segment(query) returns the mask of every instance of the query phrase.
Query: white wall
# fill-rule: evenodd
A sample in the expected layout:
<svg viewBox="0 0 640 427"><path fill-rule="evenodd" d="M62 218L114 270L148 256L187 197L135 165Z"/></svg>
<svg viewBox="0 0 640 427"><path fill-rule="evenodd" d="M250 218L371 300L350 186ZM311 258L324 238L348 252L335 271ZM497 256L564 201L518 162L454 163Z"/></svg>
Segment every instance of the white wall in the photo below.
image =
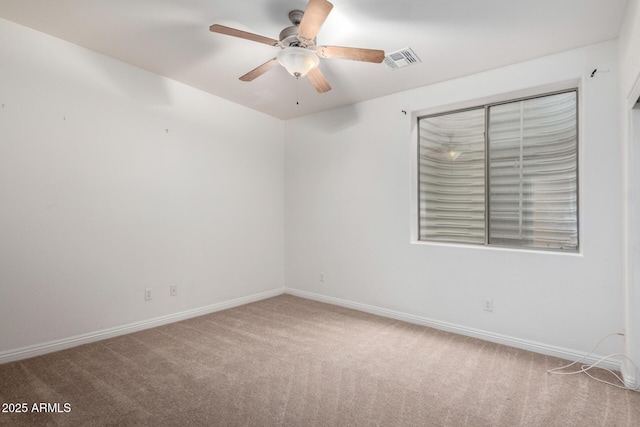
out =
<svg viewBox="0 0 640 427"><path fill-rule="evenodd" d="M629 0L629 4L621 30L620 39L620 58L621 80L622 95L626 98L629 94L637 80L640 69L640 53L638 53L638 46L640 46L640 1L636 0Z"/></svg>
<svg viewBox="0 0 640 427"><path fill-rule="evenodd" d="M630 0L620 38L621 87L622 131L622 142L626 160L623 164L625 172L625 226L623 234L626 238L624 247L625 275L625 292L626 334L627 354L636 365L640 367L640 224L638 219L640 214L640 174L637 170L640 159L640 110L632 109L635 102L640 96L640 1ZM638 387L640 383L639 373L628 363L625 367L625 379L631 386Z"/></svg>
<svg viewBox="0 0 640 427"><path fill-rule="evenodd" d="M0 19L0 173L0 355L29 346L152 319L273 290L284 289L284 207L283 122L49 36ZM153 288L153 301L145 302L143 296L145 287ZM169 284L178 284L178 297L169 297Z"/></svg>
<svg viewBox="0 0 640 427"><path fill-rule="evenodd" d="M623 312L621 230L622 178L619 122L617 45L615 41L571 51L370 101L344 108L288 121L285 147L286 286L294 292L321 299L390 310L476 332L485 332L495 337L512 337L513 341L537 343L547 348L566 349L586 354L602 336L623 330ZM581 255L574 255L411 243L413 146L411 134L415 119L411 112L451 108L509 93L518 94L535 87L549 87L568 80L581 83L580 169ZM604 343L600 354L622 351L622 339L615 337ZM493 298L494 312L483 311L483 298ZM594 68L601 70L593 79L589 77ZM403 78L400 69L392 77ZM325 273L325 282L319 280L321 271Z"/></svg>

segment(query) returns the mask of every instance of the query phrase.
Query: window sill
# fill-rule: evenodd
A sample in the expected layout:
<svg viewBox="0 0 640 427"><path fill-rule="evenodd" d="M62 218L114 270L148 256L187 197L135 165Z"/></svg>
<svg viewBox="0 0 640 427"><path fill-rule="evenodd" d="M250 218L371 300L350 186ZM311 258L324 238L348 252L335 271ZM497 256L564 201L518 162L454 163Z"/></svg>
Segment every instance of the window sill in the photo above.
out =
<svg viewBox="0 0 640 427"><path fill-rule="evenodd" d="M518 248L502 246L465 244L442 242L415 240L410 240L410 244L420 246L442 247L479 250L485 250L501 252L519 253L538 254L542 255L563 256L583 258L584 257L581 251L571 252L566 252L550 250L527 248Z"/></svg>

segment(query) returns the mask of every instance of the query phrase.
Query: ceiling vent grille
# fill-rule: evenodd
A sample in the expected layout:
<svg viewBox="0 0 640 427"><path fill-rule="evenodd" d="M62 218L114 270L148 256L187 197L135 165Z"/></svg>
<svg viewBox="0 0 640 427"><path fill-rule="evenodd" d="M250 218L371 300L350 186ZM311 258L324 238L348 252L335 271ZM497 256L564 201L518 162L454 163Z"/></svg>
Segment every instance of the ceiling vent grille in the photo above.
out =
<svg viewBox="0 0 640 427"><path fill-rule="evenodd" d="M422 62L419 58L411 48L406 48L390 53L384 57L384 61L386 65L390 68L394 70Z"/></svg>

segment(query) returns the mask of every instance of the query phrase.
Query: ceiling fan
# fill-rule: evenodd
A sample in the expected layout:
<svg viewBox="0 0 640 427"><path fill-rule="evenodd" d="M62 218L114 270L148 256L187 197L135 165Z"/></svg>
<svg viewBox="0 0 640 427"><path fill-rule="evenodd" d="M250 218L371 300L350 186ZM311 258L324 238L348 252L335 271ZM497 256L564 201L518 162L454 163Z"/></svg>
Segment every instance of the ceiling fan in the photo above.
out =
<svg viewBox="0 0 640 427"><path fill-rule="evenodd" d="M259 66L239 78L243 81L252 81L278 64L286 68L289 73L297 78L307 76L312 84L320 94L331 90L329 83L318 67L319 58L335 58L377 63L384 61L385 53L381 50L334 46L316 46L316 36L322 25L333 8L333 4L325 0L309 0L306 11L294 10L289 13L289 18L293 25L282 30L278 40L217 24L210 25L210 31L262 43L281 48L276 57Z"/></svg>

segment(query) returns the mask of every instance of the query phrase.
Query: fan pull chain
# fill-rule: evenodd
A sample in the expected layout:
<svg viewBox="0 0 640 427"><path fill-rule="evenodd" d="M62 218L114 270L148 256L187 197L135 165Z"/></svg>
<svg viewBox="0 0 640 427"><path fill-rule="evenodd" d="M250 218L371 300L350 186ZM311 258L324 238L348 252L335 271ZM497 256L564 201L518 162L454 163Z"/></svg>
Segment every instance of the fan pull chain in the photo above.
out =
<svg viewBox="0 0 640 427"><path fill-rule="evenodd" d="M299 105L299 77L296 77L296 105Z"/></svg>

